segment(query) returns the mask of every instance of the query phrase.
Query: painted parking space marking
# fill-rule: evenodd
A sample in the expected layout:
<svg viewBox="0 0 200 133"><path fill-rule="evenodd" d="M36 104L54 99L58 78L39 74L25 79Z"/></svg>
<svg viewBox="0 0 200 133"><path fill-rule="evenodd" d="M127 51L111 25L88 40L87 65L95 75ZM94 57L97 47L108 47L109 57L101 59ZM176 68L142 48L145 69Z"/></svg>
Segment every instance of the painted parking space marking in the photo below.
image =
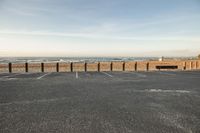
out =
<svg viewBox="0 0 200 133"><path fill-rule="evenodd" d="M181 72L176 72L180 74L191 75L199 76L200 75L200 71L179 71Z"/></svg>
<svg viewBox="0 0 200 133"><path fill-rule="evenodd" d="M160 71L157 73L162 74L172 76L176 76L176 74L175 73L163 72Z"/></svg>
<svg viewBox="0 0 200 133"><path fill-rule="evenodd" d="M6 81L17 80L19 78L0 78L0 81Z"/></svg>
<svg viewBox="0 0 200 133"><path fill-rule="evenodd" d="M78 72L76 72L76 79L78 79L79 75L78 77Z"/></svg>
<svg viewBox="0 0 200 133"><path fill-rule="evenodd" d="M138 93L136 92L143 93L191 93L191 91L185 90L170 89L147 89L143 90L125 90L123 91L130 92L135 92Z"/></svg>
<svg viewBox="0 0 200 133"><path fill-rule="evenodd" d="M41 79L46 76L51 74L52 73L47 73L39 77L37 77L37 79Z"/></svg>
<svg viewBox="0 0 200 133"><path fill-rule="evenodd" d="M137 82L144 81L145 78L143 78L147 76L146 75L138 73L132 72L128 72L122 71L124 72L113 72L111 73L114 78L115 76L115 80L128 81L133 81Z"/></svg>
<svg viewBox="0 0 200 133"><path fill-rule="evenodd" d="M171 93L190 93L190 91L184 90L169 90L155 89L148 89L144 91L151 92L158 92Z"/></svg>
<svg viewBox="0 0 200 133"><path fill-rule="evenodd" d="M127 74L136 75L138 77L143 78L147 77L147 75L137 72L127 72L123 71L125 72L121 72Z"/></svg>
<svg viewBox="0 0 200 133"><path fill-rule="evenodd" d="M134 72L132 73L136 75L136 76L144 78L147 77L145 74L137 73L138 72Z"/></svg>
<svg viewBox="0 0 200 133"><path fill-rule="evenodd" d="M30 104L38 103L38 104L42 103L46 103L60 101L68 99L67 97L62 97L60 98L46 99L41 99L29 101L28 100L26 101L16 101L4 103L0 103L0 106L7 106L15 104L21 105Z"/></svg>
<svg viewBox="0 0 200 133"><path fill-rule="evenodd" d="M12 74L8 73L0 73L0 77L4 77Z"/></svg>
<svg viewBox="0 0 200 133"><path fill-rule="evenodd" d="M113 75L111 75L105 72L100 72L110 77L113 77Z"/></svg>
<svg viewBox="0 0 200 133"><path fill-rule="evenodd" d="M4 76L0 77L0 81L7 81L19 79L14 77L18 75L23 75L20 73L16 73L18 74L11 74Z"/></svg>
<svg viewBox="0 0 200 133"><path fill-rule="evenodd" d="M18 74L13 74L1 77L4 78L8 78L12 77L23 74L24 73L16 73Z"/></svg>

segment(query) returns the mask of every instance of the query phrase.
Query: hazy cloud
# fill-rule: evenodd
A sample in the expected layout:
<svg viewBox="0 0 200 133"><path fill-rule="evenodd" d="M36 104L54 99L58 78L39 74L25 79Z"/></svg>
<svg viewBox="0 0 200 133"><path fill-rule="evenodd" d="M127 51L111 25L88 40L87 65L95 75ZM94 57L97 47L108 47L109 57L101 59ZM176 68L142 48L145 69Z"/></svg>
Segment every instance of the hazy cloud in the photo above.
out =
<svg viewBox="0 0 200 133"><path fill-rule="evenodd" d="M200 47L200 7L198 0L171 0L164 1L160 0L141 0L143 1L135 0L99 0L101 1L93 0L0 0L0 50L6 50L6 52L24 55L30 53L38 55L38 45L40 48L40 54L44 52L48 54L54 53L61 55L58 53L70 53L70 55L83 54L96 55L128 55L136 56L134 55L158 55L162 54L167 55L191 55L193 52L195 55Z"/></svg>
<svg viewBox="0 0 200 133"><path fill-rule="evenodd" d="M108 35L101 33L103 34L98 34L94 32L95 33L70 33L58 32L54 32L36 31L0 31L0 34L6 34L23 35L40 36L55 36L68 37L85 38L90 38L103 39L107 39L124 40L156 40L174 40L191 41L200 41L200 38L198 37L192 36L194 37L190 37L172 36L139 36L118 36Z"/></svg>

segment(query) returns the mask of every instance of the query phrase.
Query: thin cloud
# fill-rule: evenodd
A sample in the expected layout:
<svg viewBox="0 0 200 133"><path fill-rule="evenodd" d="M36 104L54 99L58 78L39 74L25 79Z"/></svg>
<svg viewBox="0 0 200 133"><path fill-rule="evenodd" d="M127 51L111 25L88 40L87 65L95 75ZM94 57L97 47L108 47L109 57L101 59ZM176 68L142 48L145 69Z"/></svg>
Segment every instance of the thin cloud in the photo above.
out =
<svg viewBox="0 0 200 133"><path fill-rule="evenodd" d="M186 15L182 15L178 16L178 17L174 15L174 16L172 15L168 17L162 14L159 16L157 16L150 18L138 20L132 19L128 20L124 20L116 22L116 28L120 28L122 30L128 30L132 29L132 30L136 29L146 28L148 29L152 27L153 26L157 26L155 27L153 28L157 28L156 27L162 28L161 26L165 26L167 24L171 24L176 25L184 22L189 20L193 20L193 21L197 19L197 22L199 18L200 20L200 15L198 14ZM141 29L143 30L145 29Z"/></svg>
<svg viewBox="0 0 200 133"><path fill-rule="evenodd" d="M63 37L61 36L66 37L97 37L94 35L90 34L74 33L70 33L54 32L49 32L33 31L0 31L0 34L10 34L23 35L27 35L42 36L59 36Z"/></svg>
<svg viewBox="0 0 200 133"><path fill-rule="evenodd" d="M36 14L32 12L26 10L26 11L22 9L12 8L6 8L5 10L11 13L18 14L16 15L29 16L35 16Z"/></svg>
<svg viewBox="0 0 200 133"><path fill-rule="evenodd" d="M103 39L123 40L132 40L141 41L146 40L146 41L150 40L153 41L164 40L168 40L177 41L175 40L182 41L200 41L200 38L198 37L189 37L173 36L174 37L168 36L135 36L121 36L104 34L88 33L72 33L56 32L52 32L34 31L0 31L0 34L5 34L12 35L10 34L19 35L23 35L40 36L52 36L69 37L73 37L86 38Z"/></svg>
<svg viewBox="0 0 200 133"><path fill-rule="evenodd" d="M24 16L37 16L41 14L43 12L48 13L46 12L51 13L53 12L53 10L45 8L39 7L40 4L43 4L38 0L39 1L34 0L31 0L27 1L23 1L25 2L21 1L24 4L20 4L20 2L11 1L7 1L2 4L3 10L10 13L17 15ZM45 2L44 0L43 2Z"/></svg>

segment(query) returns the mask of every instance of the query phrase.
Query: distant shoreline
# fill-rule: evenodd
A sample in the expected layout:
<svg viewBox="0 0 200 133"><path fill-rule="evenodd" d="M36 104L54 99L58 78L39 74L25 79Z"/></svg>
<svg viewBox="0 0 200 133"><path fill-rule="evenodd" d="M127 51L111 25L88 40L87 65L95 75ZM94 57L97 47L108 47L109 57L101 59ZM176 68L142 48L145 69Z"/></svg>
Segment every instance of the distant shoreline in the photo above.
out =
<svg viewBox="0 0 200 133"><path fill-rule="evenodd" d="M0 57L0 63L10 63L8 62L17 63L34 62L97 62L102 61L100 62L113 61L146 61L159 60L160 57ZM196 57L165 57L166 60L189 60L196 59Z"/></svg>

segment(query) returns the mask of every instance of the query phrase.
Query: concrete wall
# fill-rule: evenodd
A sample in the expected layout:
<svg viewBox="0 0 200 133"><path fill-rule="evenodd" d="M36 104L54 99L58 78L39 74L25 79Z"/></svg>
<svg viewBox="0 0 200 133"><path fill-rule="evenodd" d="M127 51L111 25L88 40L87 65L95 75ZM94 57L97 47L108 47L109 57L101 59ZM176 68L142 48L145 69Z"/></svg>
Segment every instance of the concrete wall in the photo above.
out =
<svg viewBox="0 0 200 133"><path fill-rule="evenodd" d="M12 73L25 73L26 72L26 68L25 63L12 63L11 68L12 66Z"/></svg>
<svg viewBox="0 0 200 133"><path fill-rule="evenodd" d="M43 67L44 71L45 72L57 72L57 63L44 63L44 69Z"/></svg>
<svg viewBox="0 0 200 133"><path fill-rule="evenodd" d="M125 63L123 62L112 62L112 71L124 71L125 67L124 69L125 65L124 67Z"/></svg>
<svg viewBox="0 0 200 133"><path fill-rule="evenodd" d="M136 62L125 62L125 66L124 67L125 71L135 71L135 66Z"/></svg>
<svg viewBox="0 0 200 133"><path fill-rule="evenodd" d="M185 63L182 61L149 61L149 63L148 70L151 71L156 71L160 70L155 67L158 66L177 66L178 68L176 69L181 70L185 69L184 68ZM164 70L175 70L173 69L161 69Z"/></svg>
<svg viewBox="0 0 200 133"><path fill-rule="evenodd" d="M192 70L196 70L197 67L196 64L197 66L196 62L198 61L191 61L191 68Z"/></svg>
<svg viewBox="0 0 200 133"><path fill-rule="evenodd" d="M200 60L188 60L190 61L185 61L186 66L185 64L186 67L186 70L196 70L200 69Z"/></svg>
<svg viewBox="0 0 200 133"><path fill-rule="evenodd" d="M86 70L89 71L96 71L97 73L98 69L98 64L100 63L87 63L87 65L85 66L87 66Z"/></svg>
<svg viewBox="0 0 200 133"><path fill-rule="evenodd" d="M81 72L85 71L85 63L73 63L73 70L71 71L76 72Z"/></svg>
<svg viewBox="0 0 200 133"><path fill-rule="evenodd" d="M0 73L9 73L9 65L7 64L0 64Z"/></svg>
<svg viewBox="0 0 200 133"><path fill-rule="evenodd" d="M170 61L172 65L173 64L178 66L178 70L184 70L184 62L182 61Z"/></svg>
<svg viewBox="0 0 200 133"><path fill-rule="evenodd" d="M6 73L11 72L15 73L34 72L72 72L95 71L156 71L160 70L155 66L176 66L179 68L175 69L171 69L171 70L195 70L199 69L200 71L200 60L188 60L184 61L145 61L131 62L133 61L127 62L106 62L86 63L20 63L0 64L0 73ZM170 70L170 69L161 69L162 70Z"/></svg>
<svg viewBox="0 0 200 133"><path fill-rule="evenodd" d="M28 72L33 73L38 72L42 72L41 63L28 63Z"/></svg>
<svg viewBox="0 0 200 133"><path fill-rule="evenodd" d="M147 63L149 62L142 61L141 62L137 62L136 69L136 71L147 71Z"/></svg>
<svg viewBox="0 0 200 133"><path fill-rule="evenodd" d="M59 63L58 68L59 66L58 71L61 72L71 72L71 63Z"/></svg>
<svg viewBox="0 0 200 133"><path fill-rule="evenodd" d="M183 61L183 64L184 70L187 70L187 61Z"/></svg>
<svg viewBox="0 0 200 133"><path fill-rule="evenodd" d="M191 70L192 68L192 62L190 61L185 61L186 63L185 67L186 65L186 69L184 70Z"/></svg>
<svg viewBox="0 0 200 133"><path fill-rule="evenodd" d="M156 66L161 64L161 62L157 61L150 61L149 64L149 71L157 71L159 69L156 69Z"/></svg>
<svg viewBox="0 0 200 133"><path fill-rule="evenodd" d="M100 66L99 70L102 71L111 71L111 62L100 62Z"/></svg>
<svg viewBox="0 0 200 133"><path fill-rule="evenodd" d="M197 69L200 69L200 60L198 60L197 63Z"/></svg>

